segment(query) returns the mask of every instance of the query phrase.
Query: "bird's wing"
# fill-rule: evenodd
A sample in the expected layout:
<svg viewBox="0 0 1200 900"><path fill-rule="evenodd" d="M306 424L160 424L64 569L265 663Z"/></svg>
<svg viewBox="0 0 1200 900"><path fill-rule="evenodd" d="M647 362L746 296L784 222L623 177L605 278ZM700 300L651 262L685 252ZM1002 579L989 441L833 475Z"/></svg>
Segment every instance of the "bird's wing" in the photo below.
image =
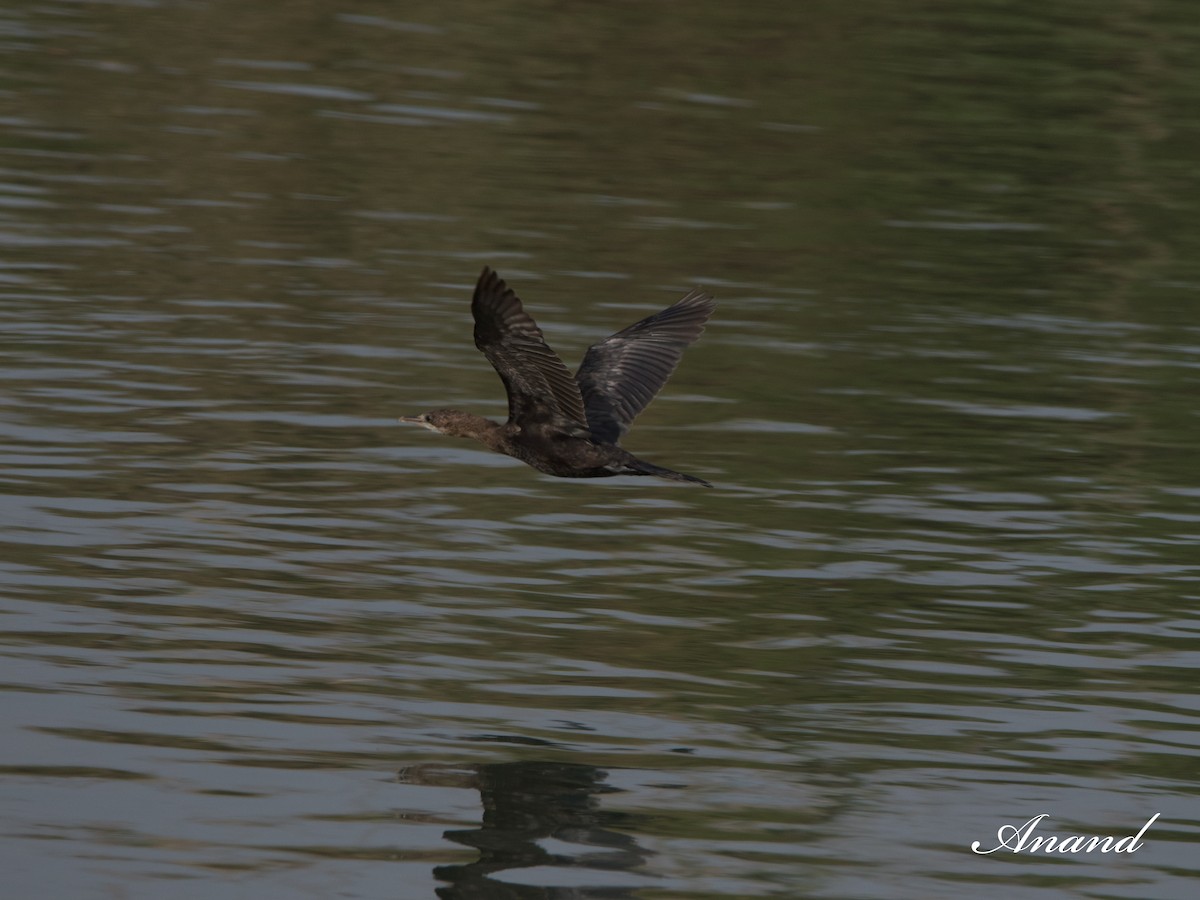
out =
<svg viewBox="0 0 1200 900"><path fill-rule="evenodd" d="M576 375L582 394L589 428L595 441L616 443L634 420L662 388L678 364L685 349L700 336L715 307L713 297L695 289L667 309L641 320L591 347L585 356Z"/></svg>
<svg viewBox="0 0 1200 900"><path fill-rule="evenodd" d="M542 333L534 321L523 309L520 299L493 270L485 266L478 280L472 302L475 342L501 377L507 391L509 404L509 421L518 424L552 422L572 430L586 430L587 421L579 386L561 360L545 343Z"/></svg>

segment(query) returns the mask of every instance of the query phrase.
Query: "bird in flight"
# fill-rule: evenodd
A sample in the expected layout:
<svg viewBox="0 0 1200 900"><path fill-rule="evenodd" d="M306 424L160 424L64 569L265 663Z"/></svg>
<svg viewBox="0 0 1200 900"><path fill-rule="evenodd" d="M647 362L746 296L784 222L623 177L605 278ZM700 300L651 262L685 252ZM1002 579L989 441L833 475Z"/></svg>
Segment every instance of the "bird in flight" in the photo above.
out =
<svg viewBox="0 0 1200 900"><path fill-rule="evenodd" d="M475 343L498 373L508 394L508 420L502 424L474 414L451 409L440 409L399 419L443 434L474 439L494 451L514 457L552 476L579 478L641 475L711 486L708 481L641 460L618 445L633 421L659 392L677 366L685 349L699 338L716 305L710 295L695 289L671 306L636 323L591 346L574 376L545 342L541 331L514 292L490 267L483 268L472 299Z"/></svg>

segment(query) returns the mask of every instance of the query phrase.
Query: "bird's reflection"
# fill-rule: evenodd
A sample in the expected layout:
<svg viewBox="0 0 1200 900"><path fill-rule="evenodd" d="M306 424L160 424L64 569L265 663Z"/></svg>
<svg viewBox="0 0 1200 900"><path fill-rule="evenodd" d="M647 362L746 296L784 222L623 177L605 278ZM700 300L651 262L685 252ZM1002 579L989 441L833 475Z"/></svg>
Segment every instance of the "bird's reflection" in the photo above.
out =
<svg viewBox="0 0 1200 900"><path fill-rule="evenodd" d="M566 877L572 886L555 887L515 884L516 875L499 882L491 877L495 872L541 867L588 869L610 873L637 869L649 854L630 836L640 817L601 808L598 795L618 790L605 783L606 772L591 766L556 762L534 761L479 765L468 768L418 766L402 770L399 778L406 783L429 785L454 785L479 789L484 813L480 828L445 832L448 840L479 850L479 859L469 864L436 867L433 875L446 884L436 892L444 900L615 900L634 896L632 887L579 886L587 877ZM602 879L611 885L612 876Z"/></svg>

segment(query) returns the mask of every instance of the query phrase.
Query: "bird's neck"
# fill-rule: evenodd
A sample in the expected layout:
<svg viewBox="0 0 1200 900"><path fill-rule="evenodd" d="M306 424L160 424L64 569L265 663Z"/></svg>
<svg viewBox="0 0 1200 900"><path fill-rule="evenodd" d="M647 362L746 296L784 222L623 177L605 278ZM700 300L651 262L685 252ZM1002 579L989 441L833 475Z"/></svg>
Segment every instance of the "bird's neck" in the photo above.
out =
<svg viewBox="0 0 1200 900"><path fill-rule="evenodd" d="M469 438L480 442L493 449L498 449L503 440L502 434L503 426L487 418L470 413L459 412L456 416L452 427L445 429L445 433L458 437Z"/></svg>

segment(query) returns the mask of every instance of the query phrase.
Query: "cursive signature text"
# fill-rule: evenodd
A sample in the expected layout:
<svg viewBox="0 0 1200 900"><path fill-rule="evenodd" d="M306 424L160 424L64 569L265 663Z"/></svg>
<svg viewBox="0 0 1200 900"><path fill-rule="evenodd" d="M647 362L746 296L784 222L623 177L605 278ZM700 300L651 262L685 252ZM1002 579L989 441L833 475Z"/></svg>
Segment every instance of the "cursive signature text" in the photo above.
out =
<svg viewBox="0 0 1200 900"><path fill-rule="evenodd" d="M1141 839L1161 814L1155 812L1136 834L1121 837L1072 835L1067 836L1049 835L1036 835L1035 831L1050 814L1043 813L1018 826L1007 824L1000 826L996 836L999 843L989 849L985 849L980 841L972 841L971 848L974 853L984 855L1007 849L1014 853L1025 852L1063 853L1118 852L1133 853L1143 845Z"/></svg>

